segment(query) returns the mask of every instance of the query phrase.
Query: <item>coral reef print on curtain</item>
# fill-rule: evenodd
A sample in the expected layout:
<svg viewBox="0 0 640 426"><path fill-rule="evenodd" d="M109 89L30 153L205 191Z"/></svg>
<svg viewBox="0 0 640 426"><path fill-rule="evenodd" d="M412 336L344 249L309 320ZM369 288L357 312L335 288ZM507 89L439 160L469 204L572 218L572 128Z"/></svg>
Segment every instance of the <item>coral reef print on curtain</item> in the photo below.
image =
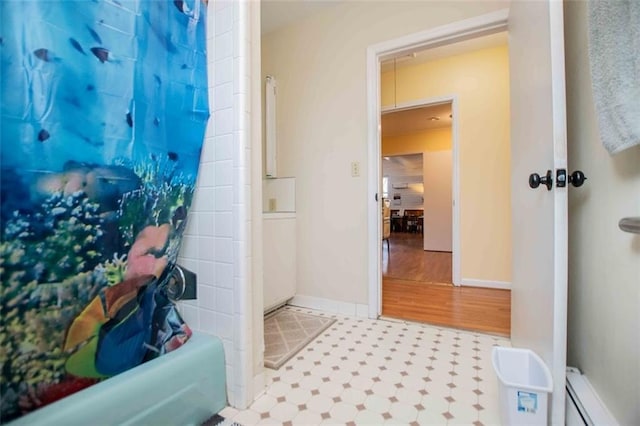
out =
<svg viewBox="0 0 640 426"><path fill-rule="evenodd" d="M0 2L1 120L0 365L3 373L0 385L1 421L6 422L183 345L191 333L165 292L167 278L174 267L193 194L208 112L205 40L205 4L200 0L14 0Z"/></svg>

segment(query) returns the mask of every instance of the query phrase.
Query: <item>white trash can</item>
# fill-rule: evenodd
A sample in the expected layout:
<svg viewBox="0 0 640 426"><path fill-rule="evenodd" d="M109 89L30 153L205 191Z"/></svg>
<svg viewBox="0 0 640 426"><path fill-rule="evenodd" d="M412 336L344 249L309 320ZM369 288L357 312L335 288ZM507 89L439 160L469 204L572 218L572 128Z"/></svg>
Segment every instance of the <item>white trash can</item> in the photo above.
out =
<svg viewBox="0 0 640 426"><path fill-rule="evenodd" d="M499 381L499 397L501 420L504 425L548 425L548 400L553 388L551 375L548 368L539 356L529 349L521 349L495 346L492 353L492 362Z"/></svg>

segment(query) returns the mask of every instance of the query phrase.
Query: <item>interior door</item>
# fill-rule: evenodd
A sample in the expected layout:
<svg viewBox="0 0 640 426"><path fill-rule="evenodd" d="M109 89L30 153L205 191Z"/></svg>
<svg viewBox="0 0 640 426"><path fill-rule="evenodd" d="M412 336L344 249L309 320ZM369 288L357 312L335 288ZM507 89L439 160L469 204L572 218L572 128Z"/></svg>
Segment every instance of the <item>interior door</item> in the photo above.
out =
<svg viewBox="0 0 640 426"><path fill-rule="evenodd" d="M542 357L552 372L554 390L550 406L550 422L555 425L564 424L565 396L567 281L567 188L556 188L555 170L566 168L566 134L563 20L562 1L514 1L510 3L509 22L509 38L511 102L513 264L512 290L511 337L514 346L532 349ZM528 184L529 174L536 172L543 176L548 169L552 171L554 182L550 191L544 184L532 190Z"/></svg>
<svg viewBox="0 0 640 426"><path fill-rule="evenodd" d="M424 245L424 250L452 252L452 150L430 151L424 152L423 157L424 174L423 178L424 186L424 213L423 217Z"/></svg>

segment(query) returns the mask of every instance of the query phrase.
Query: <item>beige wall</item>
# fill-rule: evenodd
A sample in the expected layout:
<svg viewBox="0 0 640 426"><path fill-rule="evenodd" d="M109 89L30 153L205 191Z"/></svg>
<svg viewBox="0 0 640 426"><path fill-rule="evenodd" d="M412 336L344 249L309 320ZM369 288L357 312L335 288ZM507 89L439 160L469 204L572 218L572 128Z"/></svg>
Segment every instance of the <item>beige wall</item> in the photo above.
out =
<svg viewBox="0 0 640 426"><path fill-rule="evenodd" d="M284 176L295 176L297 184L298 250L298 294L363 304L367 303L367 207L368 195L366 173L368 168L367 149L366 50L370 45L426 29L505 8L508 2L352 2L329 8L325 12L262 37L263 76L271 73L278 79L278 172ZM350 164L354 161L360 162L362 174L356 178L351 177Z"/></svg>
<svg viewBox="0 0 640 426"><path fill-rule="evenodd" d="M611 157L600 143L593 104L587 46L587 3L570 1L565 4L565 29L568 127L568 154L570 171L577 169L584 171L588 179L583 187L569 190L569 275L568 364L581 369L621 425L640 424L640 309L640 236L622 232L617 227L618 219L627 216L640 216L640 147L631 148Z"/></svg>
<svg viewBox="0 0 640 426"><path fill-rule="evenodd" d="M382 140L381 152L383 156L422 153L428 151L450 150L452 145L451 141L452 133L450 127L444 127L401 135L383 137Z"/></svg>
<svg viewBox="0 0 640 426"><path fill-rule="evenodd" d="M458 101L458 135L460 170L460 255L463 284L465 279L505 282L511 282L511 231L509 121L509 82L508 47L504 45L433 61L415 66L398 68L396 79L393 71L382 74L382 105L411 101L455 95Z"/></svg>

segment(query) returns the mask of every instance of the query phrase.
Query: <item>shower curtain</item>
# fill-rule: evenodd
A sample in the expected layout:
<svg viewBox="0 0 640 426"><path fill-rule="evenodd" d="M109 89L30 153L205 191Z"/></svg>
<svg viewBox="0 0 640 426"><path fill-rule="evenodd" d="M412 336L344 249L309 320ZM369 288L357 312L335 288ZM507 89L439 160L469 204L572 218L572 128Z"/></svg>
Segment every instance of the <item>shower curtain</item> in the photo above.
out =
<svg viewBox="0 0 640 426"><path fill-rule="evenodd" d="M1 220L0 225L0 370L0 423L10 420L181 346L191 334L165 289L177 257L193 194L208 112L205 40L205 4L200 0L17 0L0 2L0 80L1 84L0 135Z"/></svg>

